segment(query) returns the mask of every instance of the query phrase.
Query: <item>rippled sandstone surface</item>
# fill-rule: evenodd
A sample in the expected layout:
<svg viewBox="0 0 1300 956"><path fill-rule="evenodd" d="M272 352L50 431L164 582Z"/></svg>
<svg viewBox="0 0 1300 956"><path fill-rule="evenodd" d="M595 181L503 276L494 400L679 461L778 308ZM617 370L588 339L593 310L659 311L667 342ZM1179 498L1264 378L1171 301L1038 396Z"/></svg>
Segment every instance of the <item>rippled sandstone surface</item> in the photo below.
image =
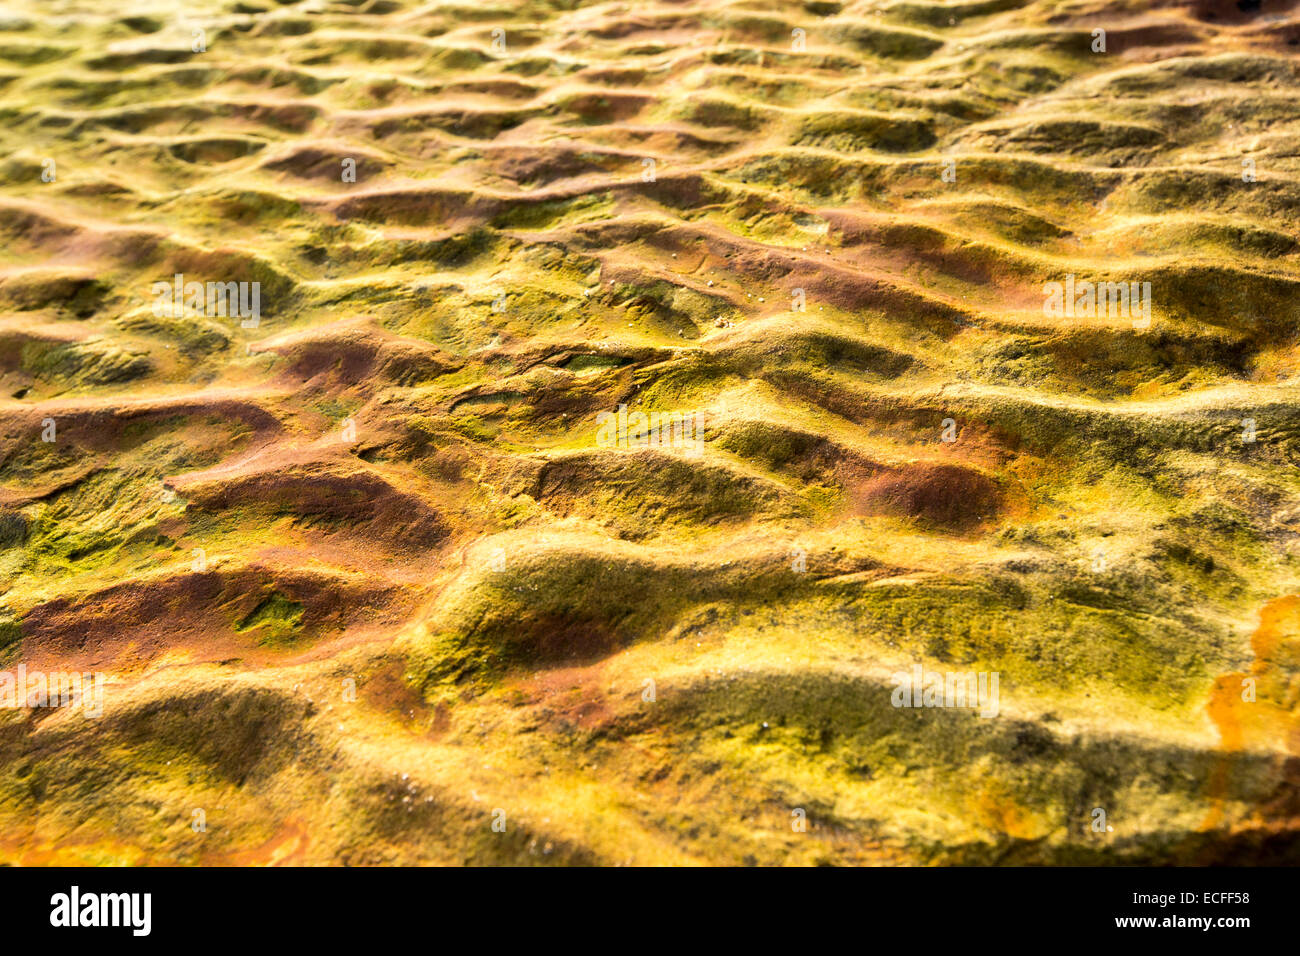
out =
<svg viewBox="0 0 1300 956"><path fill-rule="evenodd" d="M1297 320L1300 316L1300 14L1292 3L922 2L550 2L10 0L0 17L0 665L12 673L101 673L102 715L81 704L0 708L0 861L19 863L349 864L1280 863L1300 861L1300 509ZM996 716L971 706L895 706L917 665L927 674L997 676ZM242 313L184 293L187 282L235 284Z"/></svg>

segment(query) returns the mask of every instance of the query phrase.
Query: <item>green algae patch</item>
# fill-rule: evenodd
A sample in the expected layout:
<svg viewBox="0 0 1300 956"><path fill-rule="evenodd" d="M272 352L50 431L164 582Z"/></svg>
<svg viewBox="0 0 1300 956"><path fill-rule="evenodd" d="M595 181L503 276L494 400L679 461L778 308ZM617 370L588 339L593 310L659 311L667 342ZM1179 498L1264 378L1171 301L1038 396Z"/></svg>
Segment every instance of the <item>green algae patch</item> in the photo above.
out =
<svg viewBox="0 0 1300 956"><path fill-rule="evenodd" d="M147 549L155 537L157 521L168 508L161 499L162 485L141 475L115 471L104 471L90 475L37 509L30 518L27 552L27 569L36 574L65 573L107 567L124 548Z"/></svg>
<svg viewBox="0 0 1300 956"><path fill-rule="evenodd" d="M889 115L842 111L809 115L801 122L792 145L851 151L862 149L872 149L890 152L916 152L930 147L935 141L934 133L929 123Z"/></svg>
<svg viewBox="0 0 1300 956"><path fill-rule="evenodd" d="M603 732L616 740L655 741L683 778L704 775L732 783L721 792L749 791L755 779L785 807L803 807L821 826L910 842L915 852L934 863L970 862L996 852L1022 863L1158 859L1170 851L1159 818L1170 813L1191 827L1209 806L1203 796L1216 765L1213 754L1121 735L1062 733L1053 722L981 717L975 709L919 709L894 707L892 683L818 669L793 672L742 671L712 680L699 680L662 692L655 706L636 709ZM1277 783L1265 757L1243 760L1232 798L1257 799ZM1129 823L1128 839L1101 849L1088 839L1089 812L1098 805Z"/></svg>
<svg viewBox="0 0 1300 956"><path fill-rule="evenodd" d="M23 637L23 630L19 621L9 615L0 615L0 663L7 661L16 653Z"/></svg>
<svg viewBox="0 0 1300 956"><path fill-rule="evenodd" d="M264 599L244 618L235 625L235 630L242 633L254 632L259 644L270 646L292 645L302 634L303 626L304 605L293 601L278 592L273 592Z"/></svg>
<svg viewBox="0 0 1300 956"><path fill-rule="evenodd" d="M501 229L549 229L607 218L613 208L613 195L608 193L583 195L572 199L561 199L536 202L515 202L492 220L493 227Z"/></svg>
<svg viewBox="0 0 1300 956"><path fill-rule="evenodd" d="M116 345L104 339L93 339L73 344L50 347L34 344L24 350L24 368L37 378L66 387L78 385L102 386L130 382L148 375L153 368L154 363L148 354Z"/></svg>
<svg viewBox="0 0 1300 956"><path fill-rule="evenodd" d="M723 601L750 609L785 600L795 591L814 586L809 577L791 572L785 552L718 564L669 563L633 548L608 554L566 544L510 550L485 548L461 576L446 589L435 612L402 642L411 681L429 695L444 693L455 684L492 682L512 668L534 668L600 660L638 641L654 638L680 627L697 608Z"/></svg>
<svg viewBox="0 0 1300 956"><path fill-rule="evenodd" d="M546 463L537 470L535 479L519 487L557 515L580 515L603 524L619 537L635 540L693 527L717 525L760 517L795 516L804 510L797 499L778 486L710 464L662 452L627 452L612 451L572 455Z"/></svg>

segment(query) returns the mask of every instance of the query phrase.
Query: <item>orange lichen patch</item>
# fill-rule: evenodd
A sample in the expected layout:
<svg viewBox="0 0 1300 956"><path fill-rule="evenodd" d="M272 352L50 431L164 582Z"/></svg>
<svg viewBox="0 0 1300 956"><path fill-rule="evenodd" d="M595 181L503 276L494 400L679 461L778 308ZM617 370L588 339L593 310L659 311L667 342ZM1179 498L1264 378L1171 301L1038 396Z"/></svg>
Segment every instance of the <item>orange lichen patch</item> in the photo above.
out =
<svg viewBox="0 0 1300 956"><path fill-rule="evenodd" d="M1255 655L1248 674L1236 673L1222 675L1215 680L1206 711L1220 733L1219 756L1206 786L1211 808L1201 826L1204 831L1223 825L1235 756L1248 748L1276 752L1283 779L1276 793L1253 813L1251 818L1295 817L1300 809L1300 792L1295 791L1300 773L1300 714L1297 709L1294 673L1300 656L1300 595L1290 595L1272 600L1261 609L1260 622L1250 640Z"/></svg>
<svg viewBox="0 0 1300 956"><path fill-rule="evenodd" d="M1294 654L1300 641L1300 595L1290 595L1270 601L1262 610L1260 624L1252 636L1252 648L1255 654L1257 665L1262 665L1261 669L1268 670L1278 663L1281 654Z"/></svg>
<svg viewBox="0 0 1300 956"><path fill-rule="evenodd" d="M819 827L819 834L829 847L827 859L841 860L855 866L916 866L923 862L916 853L902 845L834 827Z"/></svg>
<svg viewBox="0 0 1300 956"><path fill-rule="evenodd" d="M1232 755L1241 751L1243 743L1242 712L1247 705L1241 699L1244 674L1234 673L1216 677L1206 709L1219 732L1219 756L1206 784L1207 796L1210 802L1210 810L1201 825L1202 830L1213 829L1221 824L1233 765Z"/></svg>
<svg viewBox="0 0 1300 956"><path fill-rule="evenodd" d="M1024 807L1018 804L1014 795L1001 786L985 785L975 789L964 801L973 817L983 826L1002 837L1014 839L1035 839L1044 836L1044 828Z"/></svg>
<svg viewBox="0 0 1300 956"><path fill-rule="evenodd" d="M246 849L221 851L201 851L198 863L207 866L301 866L306 858L311 839L307 825L294 819L287 819L275 834L263 843Z"/></svg>
<svg viewBox="0 0 1300 956"><path fill-rule="evenodd" d="M153 861L141 846L111 839L96 839L83 841L76 838L41 839L11 829L0 841L0 862L10 865L36 867L130 866L167 865L161 861Z"/></svg>

